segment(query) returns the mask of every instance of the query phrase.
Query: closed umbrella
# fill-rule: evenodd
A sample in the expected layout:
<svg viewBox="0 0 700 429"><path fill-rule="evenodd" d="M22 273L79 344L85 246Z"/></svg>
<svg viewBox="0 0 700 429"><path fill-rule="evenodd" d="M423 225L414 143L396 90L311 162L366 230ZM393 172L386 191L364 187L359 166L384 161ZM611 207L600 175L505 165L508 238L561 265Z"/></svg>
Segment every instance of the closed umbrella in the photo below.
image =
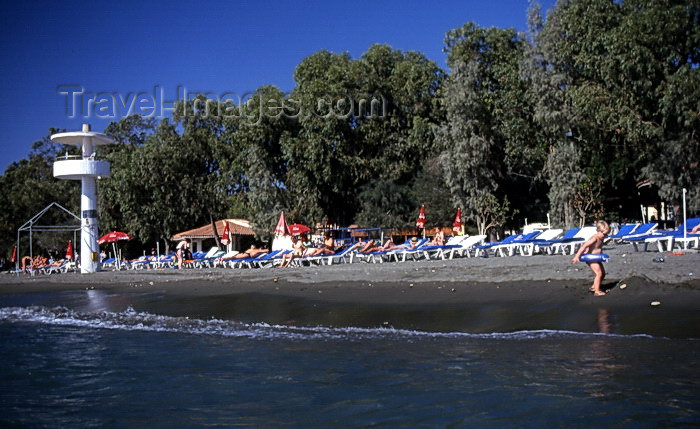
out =
<svg viewBox="0 0 700 429"><path fill-rule="evenodd" d="M418 228L423 229L425 228L426 218L425 213L425 209L424 205L422 205L420 211L416 224L417 229Z"/></svg>
<svg viewBox="0 0 700 429"><path fill-rule="evenodd" d="M72 240L69 240L66 253L66 259L71 260L75 259L74 258L74 251L73 247Z"/></svg>
<svg viewBox="0 0 700 429"><path fill-rule="evenodd" d="M17 260L17 247L15 246L14 245L11 259L11 263L15 263Z"/></svg>
<svg viewBox="0 0 700 429"><path fill-rule="evenodd" d="M458 234L460 233L462 228L461 213L461 208L458 208L457 211L453 224L453 231Z"/></svg>
<svg viewBox="0 0 700 429"><path fill-rule="evenodd" d="M290 235L289 230L289 228L283 211L282 211L276 228L274 232L274 236L277 236L275 237Z"/></svg>
<svg viewBox="0 0 700 429"><path fill-rule="evenodd" d="M230 243L231 238L230 237L230 233L229 226L228 222L225 222L225 227L222 235L220 240L223 245L226 246Z"/></svg>

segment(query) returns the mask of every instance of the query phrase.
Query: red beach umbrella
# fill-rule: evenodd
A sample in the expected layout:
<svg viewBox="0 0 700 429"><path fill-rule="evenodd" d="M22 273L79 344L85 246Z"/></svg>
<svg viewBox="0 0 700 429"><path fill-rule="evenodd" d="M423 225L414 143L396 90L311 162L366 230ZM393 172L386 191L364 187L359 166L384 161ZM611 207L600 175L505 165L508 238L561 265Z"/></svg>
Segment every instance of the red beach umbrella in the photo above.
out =
<svg viewBox="0 0 700 429"><path fill-rule="evenodd" d="M289 228L283 211L282 211L276 228L274 232L274 236L283 236L290 235Z"/></svg>
<svg viewBox="0 0 700 429"><path fill-rule="evenodd" d="M230 242L231 240L229 226L228 222L225 222L225 227L222 235L220 240L223 245L227 246Z"/></svg>
<svg viewBox="0 0 700 429"><path fill-rule="evenodd" d="M69 240L66 253L66 259L73 260L74 258L74 251L73 247L72 240Z"/></svg>
<svg viewBox="0 0 700 429"><path fill-rule="evenodd" d="M133 237L126 233L117 231L113 231L104 235L98 239L98 244L112 243L115 256L117 260L117 267L120 263L120 256L117 250L116 243L119 241L129 240L133 238Z"/></svg>
<svg viewBox="0 0 700 429"><path fill-rule="evenodd" d="M292 235L298 235L310 232L310 228L304 225L300 224L291 224L293 225L289 225L289 230Z"/></svg>
<svg viewBox="0 0 700 429"><path fill-rule="evenodd" d="M422 205L420 211L416 224L417 229L418 228L423 229L425 228L426 218L425 213L425 209L424 205Z"/></svg>
<svg viewBox="0 0 700 429"><path fill-rule="evenodd" d="M11 263L15 263L17 260L17 247L15 246L14 245L11 259Z"/></svg>
<svg viewBox="0 0 700 429"><path fill-rule="evenodd" d="M118 241L129 240L133 238L133 237L126 233L117 231L113 231L104 235L98 239L98 244L110 243L114 243Z"/></svg>
<svg viewBox="0 0 700 429"><path fill-rule="evenodd" d="M462 225L461 216L461 208L458 208L457 211L453 224L453 231L457 233L461 232Z"/></svg>

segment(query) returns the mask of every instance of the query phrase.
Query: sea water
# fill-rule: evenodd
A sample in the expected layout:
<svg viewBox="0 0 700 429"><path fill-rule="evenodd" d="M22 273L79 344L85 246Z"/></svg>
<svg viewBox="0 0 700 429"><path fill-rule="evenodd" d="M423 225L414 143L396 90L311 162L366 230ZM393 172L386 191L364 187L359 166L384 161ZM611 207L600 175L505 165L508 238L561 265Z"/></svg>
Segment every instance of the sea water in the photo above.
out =
<svg viewBox="0 0 700 429"><path fill-rule="evenodd" d="M291 327L213 319L164 316L127 308L117 311L79 302L77 295L57 295L42 301L69 305L36 305L37 297L2 297L0 312L0 427L193 427L204 426L267 427L428 427L596 427L644 428L700 426L700 340L673 339L643 335L557 331L529 331L482 334L398 330L387 327L368 329L348 327Z"/></svg>

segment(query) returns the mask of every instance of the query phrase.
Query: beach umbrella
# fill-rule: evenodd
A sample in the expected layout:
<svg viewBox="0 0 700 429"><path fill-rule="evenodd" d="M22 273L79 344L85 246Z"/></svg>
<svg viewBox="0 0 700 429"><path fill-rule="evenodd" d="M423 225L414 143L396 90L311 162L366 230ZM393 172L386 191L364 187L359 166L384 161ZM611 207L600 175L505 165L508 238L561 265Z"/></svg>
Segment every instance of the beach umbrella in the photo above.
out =
<svg viewBox="0 0 700 429"><path fill-rule="evenodd" d="M17 260L17 247L15 246L14 245L11 259L11 263L15 263Z"/></svg>
<svg viewBox="0 0 700 429"><path fill-rule="evenodd" d="M72 240L69 240L66 253L66 259L71 260L75 259L74 258L74 251L73 247Z"/></svg>
<svg viewBox="0 0 700 429"><path fill-rule="evenodd" d="M274 236L283 236L290 235L289 230L289 228L283 211L282 211L276 228L274 232Z"/></svg>
<svg viewBox="0 0 700 429"><path fill-rule="evenodd" d="M417 229L418 228L423 229L425 228L426 218L425 213L425 209L424 205L422 205L420 211L416 224Z"/></svg>
<svg viewBox="0 0 700 429"><path fill-rule="evenodd" d="M458 208L457 211L453 224L453 231L456 233L460 233L462 228L461 213L461 208Z"/></svg>
<svg viewBox="0 0 700 429"><path fill-rule="evenodd" d="M113 248L117 262L117 266L120 267L120 258L117 252L116 243L119 241L124 241L132 239L133 237L126 233L118 231L114 231L104 235L98 239L98 244L112 243Z"/></svg>
<svg viewBox="0 0 700 429"><path fill-rule="evenodd" d="M131 240L133 237L126 233L118 231L114 231L104 235L98 239L98 244L111 243L115 243L119 241L127 240Z"/></svg>
<svg viewBox="0 0 700 429"><path fill-rule="evenodd" d="M225 222L225 227L222 235L220 240L223 245L226 246L229 244L231 239L230 234L229 226L228 222Z"/></svg>
<svg viewBox="0 0 700 429"><path fill-rule="evenodd" d="M310 232L310 228L304 225L300 224L291 224L293 225L289 225L289 232L293 235L299 235Z"/></svg>

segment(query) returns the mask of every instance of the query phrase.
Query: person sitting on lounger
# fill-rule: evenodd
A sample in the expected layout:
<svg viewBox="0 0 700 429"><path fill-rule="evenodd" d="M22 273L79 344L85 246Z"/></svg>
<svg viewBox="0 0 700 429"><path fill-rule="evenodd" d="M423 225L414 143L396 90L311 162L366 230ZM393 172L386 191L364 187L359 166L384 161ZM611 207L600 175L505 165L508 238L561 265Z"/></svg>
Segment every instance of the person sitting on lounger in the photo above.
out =
<svg viewBox="0 0 700 429"><path fill-rule="evenodd" d="M292 261L296 257L301 257L307 249L303 242L297 235L292 236L293 249L291 253L287 253L282 256L281 264L279 268L289 267Z"/></svg>
<svg viewBox="0 0 700 429"><path fill-rule="evenodd" d="M307 252L306 256L328 255L332 255L336 253L335 242L329 231L324 234L324 239L322 245L315 249L311 249Z"/></svg>
<svg viewBox="0 0 700 429"><path fill-rule="evenodd" d="M439 227L435 227L435 234L432 241L429 242L428 245L432 245L443 246L446 242L444 233Z"/></svg>

